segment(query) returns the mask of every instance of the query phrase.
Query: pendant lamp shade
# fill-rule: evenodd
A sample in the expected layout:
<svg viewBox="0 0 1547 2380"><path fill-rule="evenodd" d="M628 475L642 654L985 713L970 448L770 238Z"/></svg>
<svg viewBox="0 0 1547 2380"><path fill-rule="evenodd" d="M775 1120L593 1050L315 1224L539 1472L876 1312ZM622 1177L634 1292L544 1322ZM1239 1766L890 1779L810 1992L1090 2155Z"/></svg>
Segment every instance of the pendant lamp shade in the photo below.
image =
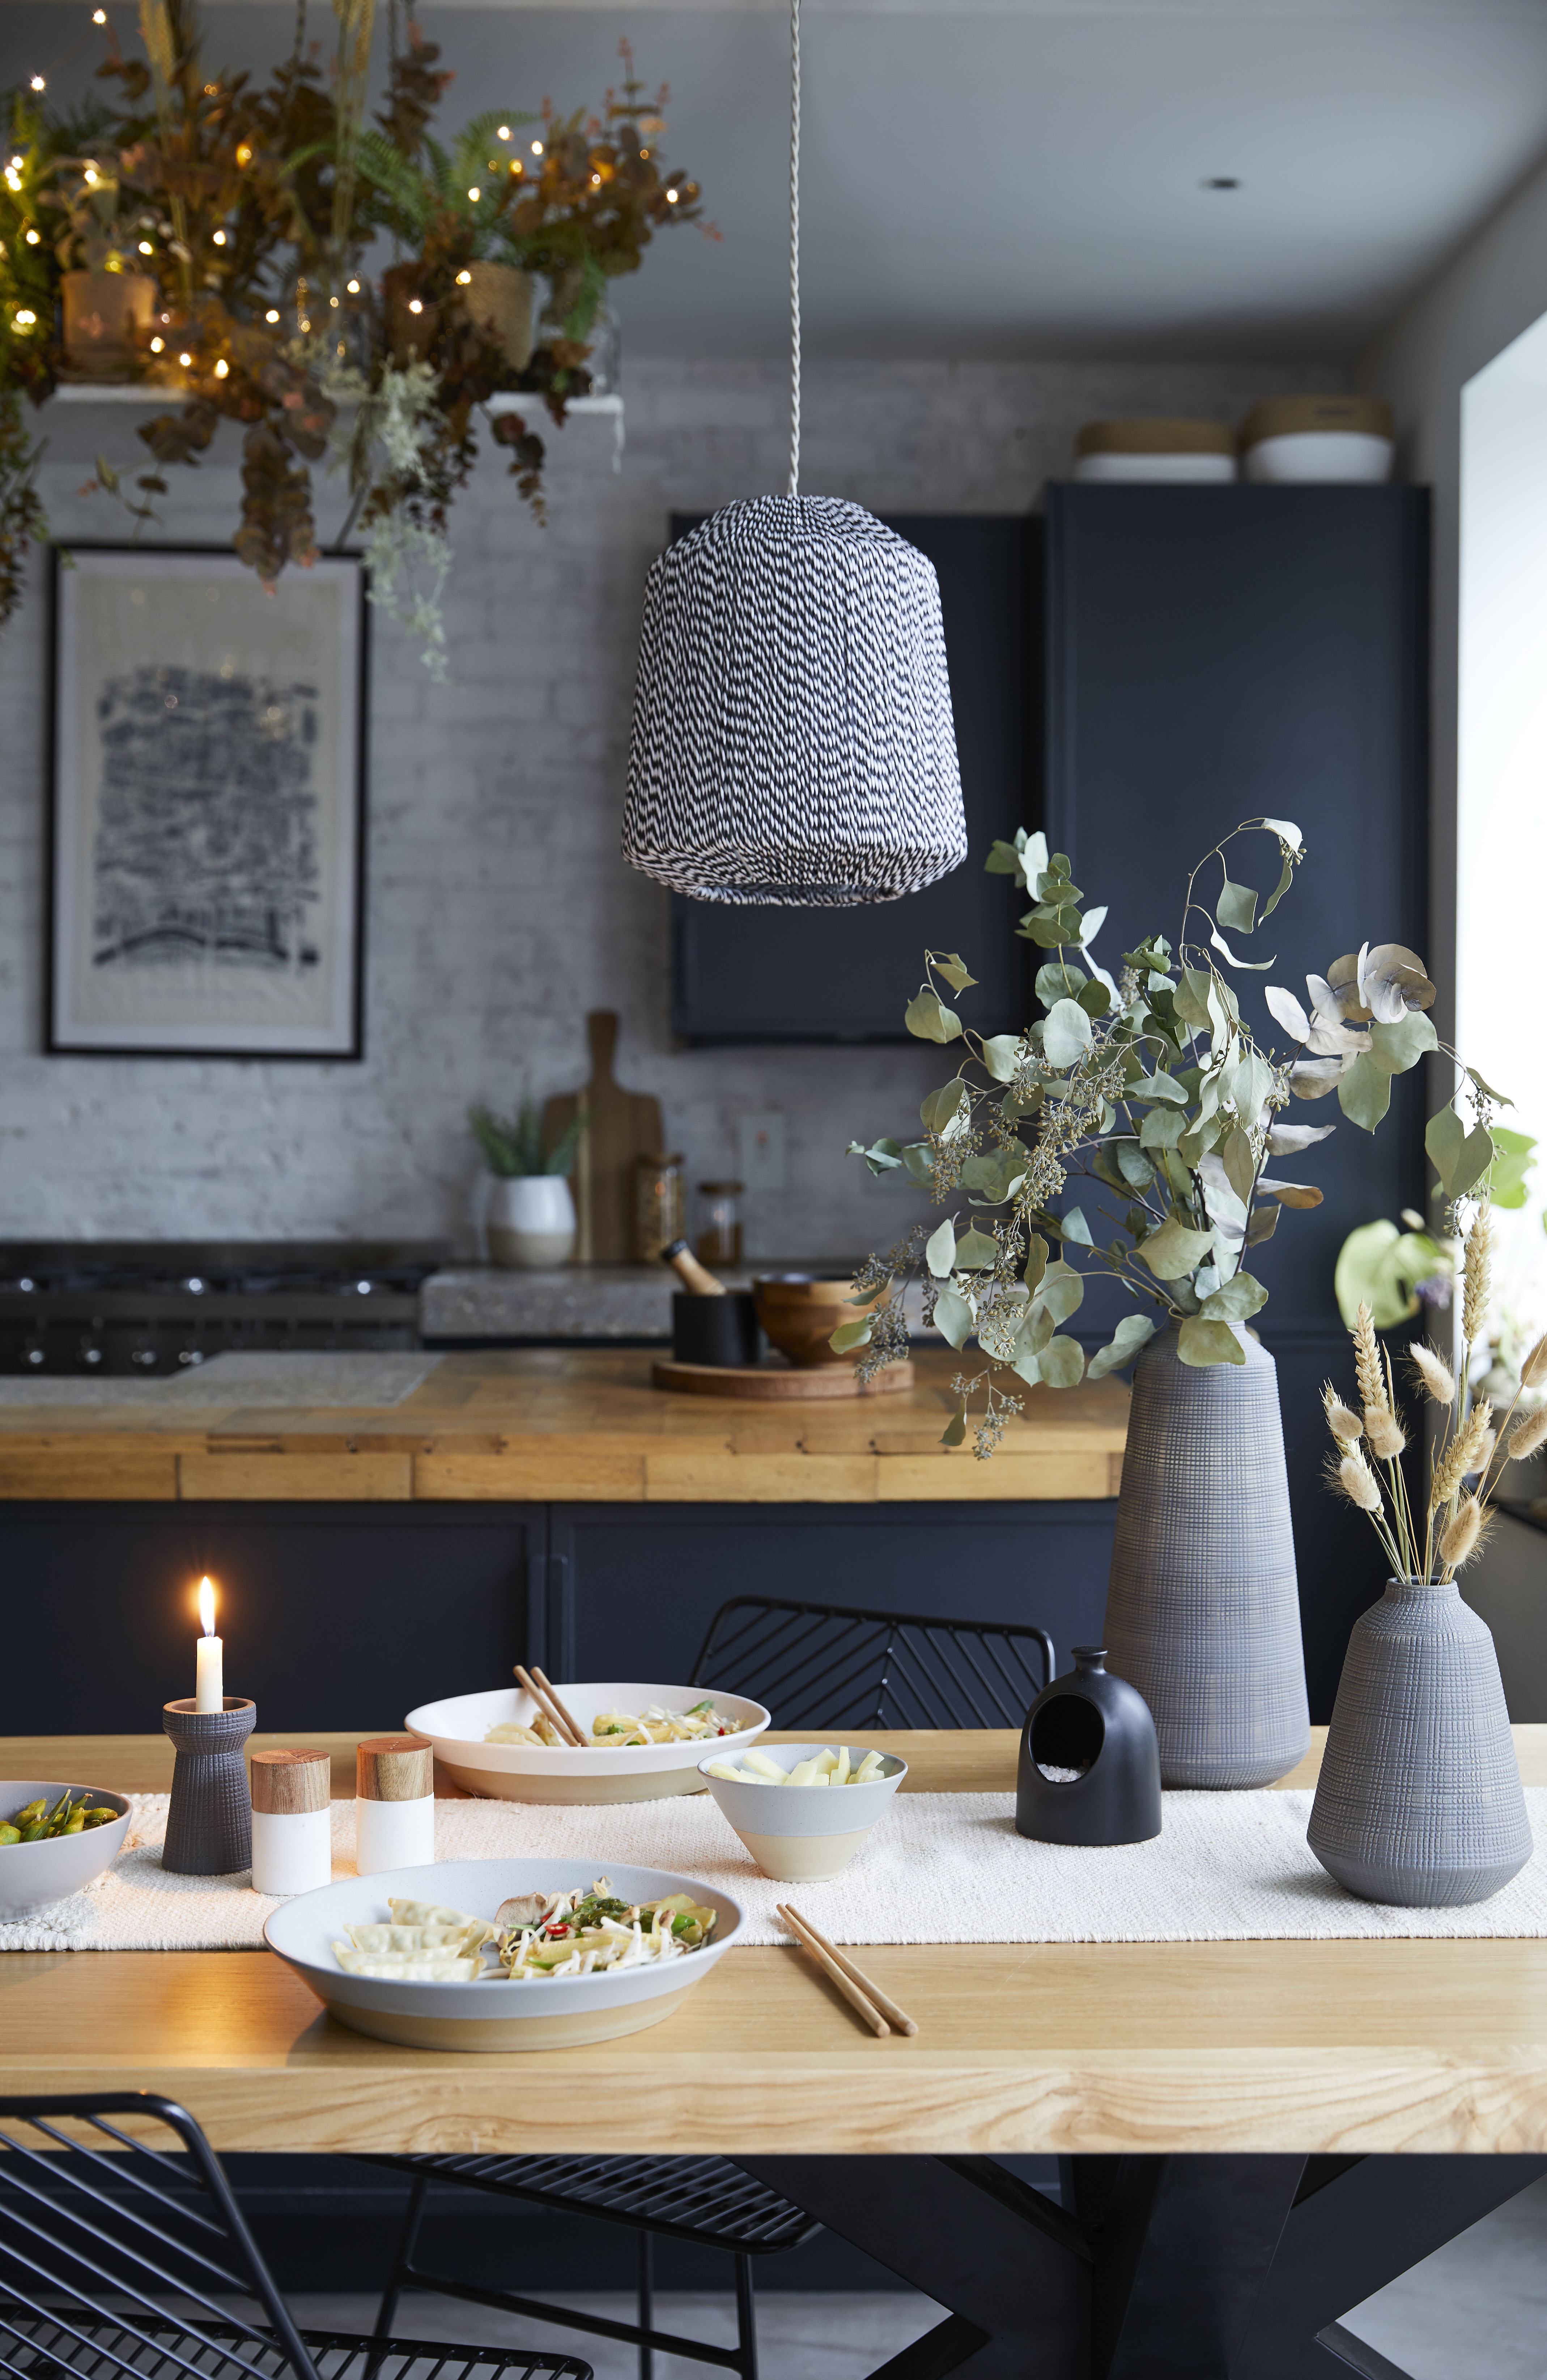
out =
<svg viewBox="0 0 1547 2380"><path fill-rule="evenodd" d="M682 893L714 902L844 907L892 900L932 883L966 858L967 844L936 576L928 559L859 505L836 500L792 495L730 504L667 550L651 568L645 601L623 832L623 854L632 865Z"/></svg>

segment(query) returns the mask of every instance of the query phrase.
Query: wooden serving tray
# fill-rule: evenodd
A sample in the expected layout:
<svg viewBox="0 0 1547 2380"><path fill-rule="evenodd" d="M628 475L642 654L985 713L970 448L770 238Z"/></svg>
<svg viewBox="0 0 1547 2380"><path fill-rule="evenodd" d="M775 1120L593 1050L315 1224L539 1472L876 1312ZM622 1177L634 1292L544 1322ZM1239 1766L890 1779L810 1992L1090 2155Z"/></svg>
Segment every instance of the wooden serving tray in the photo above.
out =
<svg viewBox="0 0 1547 2380"><path fill-rule="evenodd" d="M759 1401L810 1401L901 1393L914 1385L914 1368L910 1361L886 1367L869 1383L860 1383L848 1362L798 1367L782 1363L745 1366L719 1366L659 1359L652 1365L652 1381L656 1388L685 1393Z"/></svg>

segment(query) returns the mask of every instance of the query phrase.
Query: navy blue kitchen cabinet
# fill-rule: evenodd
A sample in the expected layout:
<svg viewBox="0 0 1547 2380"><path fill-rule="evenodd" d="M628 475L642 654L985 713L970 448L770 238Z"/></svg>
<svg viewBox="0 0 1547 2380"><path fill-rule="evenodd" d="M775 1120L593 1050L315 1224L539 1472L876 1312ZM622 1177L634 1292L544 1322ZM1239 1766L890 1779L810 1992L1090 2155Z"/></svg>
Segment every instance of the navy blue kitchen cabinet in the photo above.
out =
<svg viewBox="0 0 1547 2380"><path fill-rule="evenodd" d="M260 1729L287 1732L392 1730L420 1703L509 1683L513 1662L536 1660L556 1677L686 1681L714 1609L736 1594L755 1593L1042 1624L1059 1647L1099 1635L1115 1505L1097 1502L906 1506L667 1505L0 1503L0 1560L8 1582L6 1659L0 1672L0 1734L152 1732L165 1701L192 1691L195 1633L190 1586L206 1569L218 1580L227 1690L256 1701Z"/></svg>
<svg viewBox="0 0 1547 2380"><path fill-rule="evenodd" d="M1428 956L1428 491L1408 487L1061 485L1048 491L1047 830L1051 847L1067 852L1087 904L1111 906L1094 953L1109 965L1151 929L1177 941L1187 872L1197 858L1248 816L1271 814L1299 825L1309 855L1281 908L1237 950L1251 960L1276 959L1271 973L1236 978L1248 1018L1284 1046L1261 1004L1261 984L1278 981L1305 997L1304 977L1367 941L1399 941ZM1354 1225L1425 1203L1422 1071L1397 1079L1390 1112L1373 1139L1344 1121L1334 1100L1295 1104L1289 1122L1336 1124L1334 1138L1275 1170L1322 1187L1325 1202L1314 1211L1286 1212L1252 1265L1272 1293L1256 1327L1279 1365L1312 1718L1327 1718L1353 1619L1382 1591L1383 1567L1369 1526L1322 1488L1322 1379L1348 1379L1348 1353L1332 1289L1337 1249ZM1233 845L1232 877L1269 892L1276 880L1277 853L1265 836ZM1200 882L1205 899L1218 892L1217 861Z"/></svg>

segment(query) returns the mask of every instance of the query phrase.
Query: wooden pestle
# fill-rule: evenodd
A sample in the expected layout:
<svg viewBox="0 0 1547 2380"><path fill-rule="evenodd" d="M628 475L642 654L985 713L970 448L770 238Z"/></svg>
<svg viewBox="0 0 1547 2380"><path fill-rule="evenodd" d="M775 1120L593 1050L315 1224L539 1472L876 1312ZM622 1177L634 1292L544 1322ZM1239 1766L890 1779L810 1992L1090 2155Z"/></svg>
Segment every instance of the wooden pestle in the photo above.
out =
<svg viewBox="0 0 1547 2380"><path fill-rule="evenodd" d="M704 1296L724 1296L727 1294L725 1284L715 1278L695 1257L686 1238L679 1238L662 1250L662 1259L676 1273L688 1293Z"/></svg>

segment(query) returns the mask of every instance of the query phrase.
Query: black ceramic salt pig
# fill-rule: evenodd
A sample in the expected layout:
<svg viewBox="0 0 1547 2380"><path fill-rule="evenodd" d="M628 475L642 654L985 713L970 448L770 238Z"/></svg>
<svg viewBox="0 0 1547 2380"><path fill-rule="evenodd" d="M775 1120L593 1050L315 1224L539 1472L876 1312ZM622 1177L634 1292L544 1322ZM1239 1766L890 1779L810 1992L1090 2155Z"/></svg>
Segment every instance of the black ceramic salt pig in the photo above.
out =
<svg viewBox="0 0 1547 2380"><path fill-rule="evenodd" d="M1156 1731L1147 1703L1133 1686L1104 1670L1105 1647L1075 1646L1075 1670L1054 1680L1032 1704L1023 1729L1019 1753L1016 1823L1018 1833L1032 1840L1072 1846L1099 1847L1146 1841L1162 1831L1161 1774Z"/></svg>

